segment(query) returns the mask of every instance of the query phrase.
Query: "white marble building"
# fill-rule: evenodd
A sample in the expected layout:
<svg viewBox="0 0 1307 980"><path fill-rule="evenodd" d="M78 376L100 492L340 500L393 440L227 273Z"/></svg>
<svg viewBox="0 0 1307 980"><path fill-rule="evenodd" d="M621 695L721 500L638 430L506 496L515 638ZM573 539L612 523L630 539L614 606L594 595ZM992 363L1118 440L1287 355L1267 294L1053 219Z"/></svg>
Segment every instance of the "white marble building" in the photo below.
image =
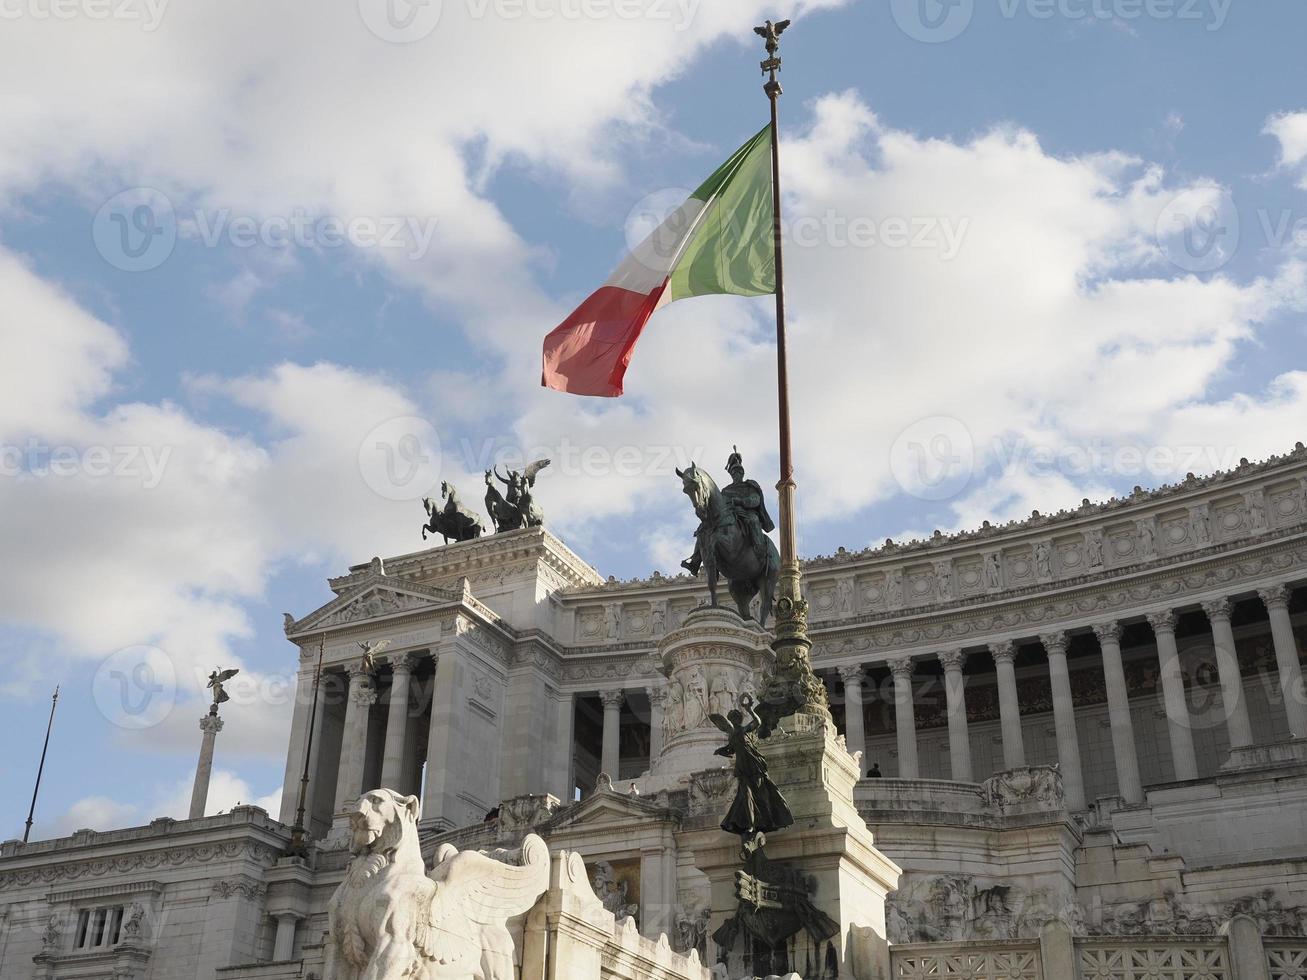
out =
<svg viewBox="0 0 1307 980"><path fill-rule="evenodd" d="M902 877L885 910L895 976L1248 980L1307 978L1307 698L1301 674L1307 624L1307 449L1212 476L1022 522L809 560L804 569L817 671L827 682L842 744L861 761L852 803ZM681 576L621 582L605 578L545 529L528 529L360 564L329 583L332 600L285 625L301 669L280 815L245 807L221 816L0 848L0 977L267 978L320 975L326 902L346 866L341 812L361 791L378 786L421 797L423 854L448 841L463 847L517 845L530 830L582 858L616 927L714 960L704 857L732 779L712 766L709 711L724 710L752 685L769 651L748 629L723 638L682 624L703 599L699 581ZM295 811L310 721L314 731L305 821L316 844L308 860L283 857ZM390 641L373 671L364 670L358 643ZM321 650L324 670L316 717L311 714L312 678ZM800 949L790 965L826 973Z"/></svg>

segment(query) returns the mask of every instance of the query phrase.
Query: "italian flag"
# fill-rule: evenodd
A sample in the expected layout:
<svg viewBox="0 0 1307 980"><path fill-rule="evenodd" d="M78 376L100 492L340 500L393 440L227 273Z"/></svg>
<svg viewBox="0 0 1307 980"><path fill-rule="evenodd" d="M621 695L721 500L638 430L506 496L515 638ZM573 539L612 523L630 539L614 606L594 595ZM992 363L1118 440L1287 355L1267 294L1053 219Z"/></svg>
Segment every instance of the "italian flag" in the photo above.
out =
<svg viewBox="0 0 1307 980"><path fill-rule="evenodd" d="M669 303L687 297L712 294L763 295L775 292L772 188L770 162L770 127L765 127L739 149L620 263L605 282L544 339L542 385L573 394L614 397L622 394L624 375L640 333L654 312Z"/></svg>

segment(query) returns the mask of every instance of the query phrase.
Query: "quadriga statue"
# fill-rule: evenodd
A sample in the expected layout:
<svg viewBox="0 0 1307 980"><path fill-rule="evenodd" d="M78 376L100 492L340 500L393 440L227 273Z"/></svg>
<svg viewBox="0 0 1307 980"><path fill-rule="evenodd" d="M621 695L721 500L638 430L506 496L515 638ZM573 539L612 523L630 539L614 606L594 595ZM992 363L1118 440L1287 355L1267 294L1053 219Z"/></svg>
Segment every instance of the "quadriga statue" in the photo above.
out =
<svg viewBox="0 0 1307 980"><path fill-rule="evenodd" d="M330 901L325 980L514 980L514 942L507 922L529 911L548 888L550 859L546 843L537 835L529 835L518 852L495 852L500 859L481 852L460 852L451 845L441 845L432 872L426 874L418 839L419 800L384 788L362 794L350 812L352 862Z"/></svg>

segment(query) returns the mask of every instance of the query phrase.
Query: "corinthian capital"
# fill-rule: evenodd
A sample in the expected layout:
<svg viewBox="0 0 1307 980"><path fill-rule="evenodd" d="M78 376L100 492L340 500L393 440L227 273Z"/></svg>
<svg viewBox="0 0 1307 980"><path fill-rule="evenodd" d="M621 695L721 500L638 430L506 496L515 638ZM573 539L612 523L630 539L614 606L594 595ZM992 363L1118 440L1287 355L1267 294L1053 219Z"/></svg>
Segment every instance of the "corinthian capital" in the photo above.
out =
<svg viewBox="0 0 1307 980"><path fill-rule="evenodd" d="M856 686L860 685L863 674L863 667L860 663L856 665L846 665L838 667L837 671L846 687L851 685Z"/></svg>
<svg viewBox="0 0 1307 980"><path fill-rule="evenodd" d="M620 709L625 699L623 690L605 690L597 693L602 704L605 709Z"/></svg>
<svg viewBox="0 0 1307 980"><path fill-rule="evenodd" d="M1210 620L1216 620L1221 619L1228 620L1231 612L1231 603L1228 598L1222 597L1216 599L1205 601L1201 604L1204 611Z"/></svg>
<svg viewBox="0 0 1307 980"><path fill-rule="evenodd" d="M906 678L911 678L915 668L915 664L911 657L900 657L888 661L889 668L896 679L901 677Z"/></svg>
<svg viewBox="0 0 1307 980"><path fill-rule="evenodd" d="M1049 657L1057 655L1066 656L1068 644L1068 637L1065 631L1057 631L1040 635L1040 641Z"/></svg>
<svg viewBox="0 0 1307 980"><path fill-rule="evenodd" d="M1014 641L1010 640L1004 640L991 643L989 647L996 665L1001 664L1013 664L1016 654L1016 649Z"/></svg>
<svg viewBox="0 0 1307 980"><path fill-rule="evenodd" d="M1163 610L1146 614L1146 618L1154 633L1174 632L1176 621L1175 613L1171 610Z"/></svg>
<svg viewBox="0 0 1307 980"><path fill-rule="evenodd" d="M939 652L938 658L946 672L961 672L966 662L967 656L961 649L955 649Z"/></svg>
<svg viewBox="0 0 1307 980"><path fill-rule="evenodd" d="M1119 642L1121 630L1119 622L1115 621L1110 621L1093 625L1092 629L1100 644L1115 643Z"/></svg>
<svg viewBox="0 0 1307 980"><path fill-rule="evenodd" d="M1286 584L1280 583L1258 590L1258 594L1268 610L1278 607L1287 607L1289 596L1289 590Z"/></svg>

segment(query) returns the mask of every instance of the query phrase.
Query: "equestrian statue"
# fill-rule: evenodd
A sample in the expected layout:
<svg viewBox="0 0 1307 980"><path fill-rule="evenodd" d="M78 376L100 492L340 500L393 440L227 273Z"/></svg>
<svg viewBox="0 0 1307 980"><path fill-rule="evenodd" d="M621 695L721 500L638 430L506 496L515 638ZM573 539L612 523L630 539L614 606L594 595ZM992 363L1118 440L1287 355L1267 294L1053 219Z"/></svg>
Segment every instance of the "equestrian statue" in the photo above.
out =
<svg viewBox="0 0 1307 980"><path fill-rule="evenodd" d="M749 619L752 599L760 595L759 623L764 629L772 609L780 562L778 550L766 533L774 530L774 524L767 511L762 491L757 481L746 479L741 455L736 447L728 459L726 468L733 481L721 490L708 473L693 463L683 471L675 470L700 522L693 555L681 563L694 576L705 570L711 605L717 606L717 585L720 575L725 577L742 618Z"/></svg>
<svg viewBox="0 0 1307 980"><path fill-rule="evenodd" d="M496 468L485 471L486 491L486 507L496 531L514 530L523 527L538 527L544 524L543 512L534 501L532 493L537 474L551 462L548 458L533 461L521 472L509 468L507 477L500 476ZM502 495L492 482L492 475L505 485L507 495Z"/></svg>

